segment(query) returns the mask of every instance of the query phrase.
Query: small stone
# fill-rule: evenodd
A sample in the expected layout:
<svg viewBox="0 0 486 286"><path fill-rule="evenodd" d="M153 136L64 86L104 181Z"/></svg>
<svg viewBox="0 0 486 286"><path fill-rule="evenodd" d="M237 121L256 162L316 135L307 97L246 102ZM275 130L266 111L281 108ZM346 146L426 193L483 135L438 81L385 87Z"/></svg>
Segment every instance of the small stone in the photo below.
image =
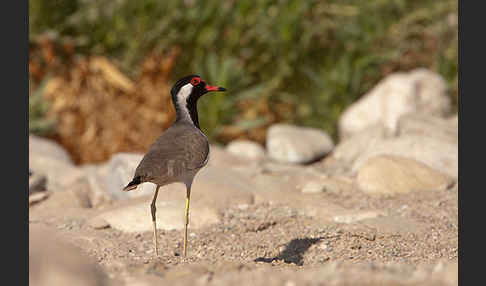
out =
<svg viewBox="0 0 486 286"><path fill-rule="evenodd" d="M324 191L324 186L322 183L314 181L310 181L303 186L301 190L302 193L320 193Z"/></svg>
<svg viewBox="0 0 486 286"><path fill-rule="evenodd" d="M78 167L74 166L70 157L66 150L61 146L52 140L30 135L29 138L29 166L34 176L39 173L46 177L45 186L46 189L52 192L60 192L78 187L82 188L86 187L84 180L84 174Z"/></svg>
<svg viewBox="0 0 486 286"><path fill-rule="evenodd" d="M330 136L321 129L301 127L284 124L275 124L270 127L267 133L266 143L266 147L269 157L279 162L286 163L297 163L302 164L311 162L321 158L331 151L334 146L334 144Z"/></svg>
<svg viewBox="0 0 486 286"><path fill-rule="evenodd" d="M240 210L247 210L249 206L248 204L239 204L238 207Z"/></svg>
<svg viewBox="0 0 486 286"><path fill-rule="evenodd" d="M245 157L250 159L257 160L265 158L265 149L259 144L252 141L246 140L234 140L229 143L226 148L228 152L237 156Z"/></svg>
<svg viewBox="0 0 486 286"><path fill-rule="evenodd" d="M32 173L31 171L29 178L29 194L33 194L33 193L46 191L47 176L36 173Z"/></svg>
<svg viewBox="0 0 486 286"><path fill-rule="evenodd" d="M48 198L49 196L50 195L46 192L38 192L40 193L35 193L29 196L29 206L30 206L37 203L42 201Z"/></svg>
<svg viewBox="0 0 486 286"><path fill-rule="evenodd" d="M359 221L367 219L375 218L384 214L380 212L370 211L366 211L364 212L359 212L347 214L337 215L333 217L333 220L338 223L343 223L348 224Z"/></svg>
<svg viewBox="0 0 486 286"><path fill-rule="evenodd" d="M338 194L346 190L351 190L353 187L353 180L345 177L322 177L319 179L315 179L307 181L309 182L304 183L303 187L300 187L302 193L322 193L322 192Z"/></svg>
<svg viewBox="0 0 486 286"><path fill-rule="evenodd" d="M320 257L319 260L320 263L323 263L329 260L330 260L330 258L326 256L327 257Z"/></svg>
<svg viewBox="0 0 486 286"><path fill-rule="evenodd" d="M110 224L104 219L100 217L95 217L88 222L89 226L95 229L105 229L110 227Z"/></svg>

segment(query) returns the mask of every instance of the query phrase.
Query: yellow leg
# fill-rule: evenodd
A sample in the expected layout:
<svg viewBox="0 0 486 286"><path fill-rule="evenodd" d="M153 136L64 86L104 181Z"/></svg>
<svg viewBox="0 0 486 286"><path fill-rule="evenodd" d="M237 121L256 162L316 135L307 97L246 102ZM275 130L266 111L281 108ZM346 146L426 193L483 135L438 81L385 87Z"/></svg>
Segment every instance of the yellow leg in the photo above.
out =
<svg viewBox="0 0 486 286"><path fill-rule="evenodd" d="M185 214L185 218L184 237L184 244L183 253L184 257L186 257L187 251L187 230L189 222L189 212L190 196L191 190L189 185L186 190L186 197Z"/></svg>
<svg viewBox="0 0 486 286"><path fill-rule="evenodd" d="M153 239L155 252L155 256L158 256L158 250L157 237L156 218L156 205L155 205L159 189L160 186L157 185L156 189L151 205L151 210L153 226Z"/></svg>

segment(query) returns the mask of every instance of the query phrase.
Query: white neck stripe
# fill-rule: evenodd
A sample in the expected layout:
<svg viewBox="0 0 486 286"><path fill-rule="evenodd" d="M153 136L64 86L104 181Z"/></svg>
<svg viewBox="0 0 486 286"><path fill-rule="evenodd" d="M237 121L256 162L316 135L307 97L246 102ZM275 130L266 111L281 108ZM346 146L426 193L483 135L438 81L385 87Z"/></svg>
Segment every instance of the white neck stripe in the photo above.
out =
<svg viewBox="0 0 486 286"><path fill-rule="evenodd" d="M191 93L193 88L192 84L189 83L180 88L179 92L177 94L177 103L176 103L180 112L181 117L187 119L192 120L190 116L189 111L187 108L187 100L189 97Z"/></svg>

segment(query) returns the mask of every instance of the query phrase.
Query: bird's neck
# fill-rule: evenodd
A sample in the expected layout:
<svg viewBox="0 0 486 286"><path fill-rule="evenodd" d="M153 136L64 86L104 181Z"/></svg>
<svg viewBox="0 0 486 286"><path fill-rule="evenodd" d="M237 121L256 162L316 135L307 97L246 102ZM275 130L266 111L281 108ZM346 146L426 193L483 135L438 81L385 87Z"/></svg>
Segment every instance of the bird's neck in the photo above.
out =
<svg viewBox="0 0 486 286"><path fill-rule="evenodd" d="M180 102L174 103L175 108L176 112L176 122L188 122L192 124L199 129L200 129L199 120L198 121L197 102L197 98L189 97L186 102Z"/></svg>

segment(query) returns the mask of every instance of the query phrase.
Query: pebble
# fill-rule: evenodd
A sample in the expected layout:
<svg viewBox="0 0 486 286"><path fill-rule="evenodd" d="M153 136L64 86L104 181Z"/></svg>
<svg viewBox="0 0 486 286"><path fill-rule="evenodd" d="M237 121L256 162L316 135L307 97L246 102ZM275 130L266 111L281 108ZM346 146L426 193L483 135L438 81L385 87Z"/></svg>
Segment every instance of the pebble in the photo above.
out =
<svg viewBox="0 0 486 286"><path fill-rule="evenodd" d="M95 229L105 229L110 227L110 224L104 219L100 217L96 217L92 219L88 222L88 224L89 226Z"/></svg>
<svg viewBox="0 0 486 286"><path fill-rule="evenodd" d="M274 124L267 130L266 147L269 157L277 162L305 164L321 158L332 150L334 146L332 139L326 132L320 129L296 126L285 124Z"/></svg>
<svg viewBox="0 0 486 286"><path fill-rule="evenodd" d="M323 192L324 188L324 185L321 183L314 181L310 181L303 186L301 190L302 193L319 193Z"/></svg>
<svg viewBox="0 0 486 286"><path fill-rule="evenodd" d="M234 140L227 145L226 150L230 153L239 156L245 157L251 159L258 160L263 158L266 156L264 148L258 143L247 140Z"/></svg>
<svg viewBox="0 0 486 286"><path fill-rule="evenodd" d="M50 195L46 192L37 192L39 193L35 193L29 196L29 206L30 206L37 203L42 201L48 198L49 196Z"/></svg>
<svg viewBox="0 0 486 286"><path fill-rule="evenodd" d="M321 257L319 258L319 262L323 263L329 260L330 260L330 258L326 256L327 257Z"/></svg>

